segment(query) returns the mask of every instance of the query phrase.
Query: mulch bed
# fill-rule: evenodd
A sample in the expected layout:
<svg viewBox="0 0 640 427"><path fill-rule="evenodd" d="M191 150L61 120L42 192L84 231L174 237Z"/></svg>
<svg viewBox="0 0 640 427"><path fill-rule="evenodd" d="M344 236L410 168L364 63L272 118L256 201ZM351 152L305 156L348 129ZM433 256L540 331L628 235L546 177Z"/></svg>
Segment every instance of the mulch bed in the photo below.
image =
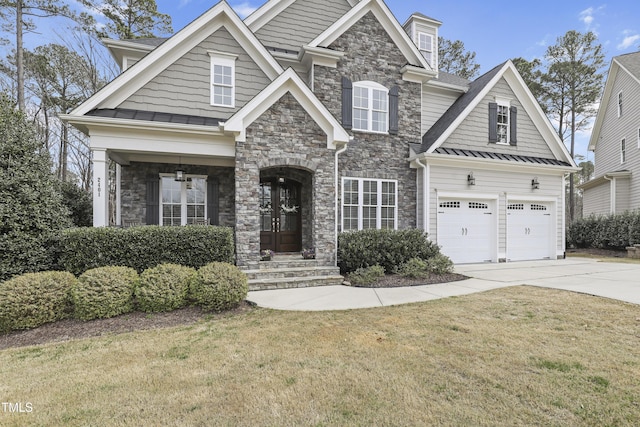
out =
<svg viewBox="0 0 640 427"><path fill-rule="evenodd" d="M188 307L170 312L153 314L138 312L131 313L107 319L100 319L85 321L70 319L44 325L34 329L12 332L4 335L0 334L0 350L10 348L51 343L137 331L157 329L193 324L203 320L208 320L238 314L254 309L250 303L245 301L236 309L220 313L213 313L204 311L197 307ZM431 284L463 280L468 277L457 274L446 274L444 275L433 275L424 279L415 279L407 278L397 275L388 275L373 284L365 286L379 288L426 285Z"/></svg>
<svg viewBox="0 0 640 427"><path fill-rule="evenodd" d="M251 310L253 306L245 301L238 308L220 313L213 313L202 310L198 307L188 307L170 312L160 313L152 313L134 312L111 318L86 321L70 319L43 325L34 329L14 332L4 335L0 335L0 350L10 348L64 341L144 330L148 330L193 324L202 320L206 320L238 314Z"/></svg>
<svg viewBox="0 0 640 427"><path fill-rule="evenodd" d="M442 283L459 281L467 279L469 278L466 276L454 273L444 274L438 275L432 274L425 278L414 278L404 277L400 275L386 275L374 283L365 285L361 285L351 284L355 287L380 288L402 287L428 285Z"/></svg>
<svg viewBox="0 0 640 427"><path fill-rule="evenodd" d="M595 249L597 248L582 248L578 249L567 249L566 252L569 256L573 254L578 255L584 254L585 255L590 255L606 257L621 258L627 258L627 251L625 250Z"/></svg>

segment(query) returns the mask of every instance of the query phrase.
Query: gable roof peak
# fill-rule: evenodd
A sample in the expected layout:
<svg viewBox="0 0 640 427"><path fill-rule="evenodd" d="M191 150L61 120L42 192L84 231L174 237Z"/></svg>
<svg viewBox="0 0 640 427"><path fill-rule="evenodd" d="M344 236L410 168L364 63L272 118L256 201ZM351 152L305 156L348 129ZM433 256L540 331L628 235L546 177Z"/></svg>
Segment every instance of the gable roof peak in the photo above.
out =
<svg viewBox="0 0 640 427"><path fill-rule="evenodd" d="M272 81L284 71L280 65L243 22L226 0L222 0L150 52L136 63L134 67L128 69L71 112L71 116L83 115L97 108L113 108L123 102L137 90L191 49L222 28L228 29L234 38L251 57L267 76Z"/></svg>

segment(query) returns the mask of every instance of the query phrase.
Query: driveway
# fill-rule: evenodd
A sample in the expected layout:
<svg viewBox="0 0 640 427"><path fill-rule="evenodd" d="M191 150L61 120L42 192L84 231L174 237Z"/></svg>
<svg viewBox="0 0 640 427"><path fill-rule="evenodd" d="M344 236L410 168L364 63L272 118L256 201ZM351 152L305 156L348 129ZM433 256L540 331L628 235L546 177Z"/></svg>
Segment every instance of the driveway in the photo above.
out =
<svg viewBox="0 0 640 427"><path fill-rule="evenodd" d="M610 263L584 258L570 258L563 260L539 261L487 264L457 265L455 271L471 278L457 282L412 287L375 289L340 286L330 286L307 288L260 291L250 291L247 299L262 307L284 310L300 310L307 311L352 309L385 306L424 301L485 291L509 286L528 285L559 289L588 294L640 304L640 263Z"/></svg>

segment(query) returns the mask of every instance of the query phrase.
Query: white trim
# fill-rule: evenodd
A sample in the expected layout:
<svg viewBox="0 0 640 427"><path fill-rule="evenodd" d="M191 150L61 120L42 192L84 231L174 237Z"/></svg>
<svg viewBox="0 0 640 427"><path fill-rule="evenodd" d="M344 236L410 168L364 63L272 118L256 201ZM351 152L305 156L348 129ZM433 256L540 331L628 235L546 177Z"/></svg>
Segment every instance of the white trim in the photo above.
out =
<svg viewBox="0 0 640 427"><path fill-rule="evenodd" d="M511 101L504 98L495 97L495 99L497 106L497 119L498 119L496 123L498 140L497 139L496 144L501 145L510 145L510 140L511 114L510 109L511 105ZM505 140L501 142L499 129L501 125L506 126ZM500 108L506 108L506 113L501 114L506 117L506 123L500 123L499 117L501 116Z"/></svg>
<svg viewBox="0 0 640 427"><path fill-rule="evenodd" d="M235 108L235 99L236 87L235 76L236 72L235 67L237 56L233 55L223 54L218 52L208 51L210 58L210 104L213 106L217 106L231 108ZM215 82L215 67L218 66L230 69L231 84L226 84L223 82ZM229 103L215 101L216 95L214 90L216 87L227 88L231 88L231 98Z"/></svg>
<svg viewBox="0 0 640 427"><path fill-rule="evenodd" d="M620 141L620 147L619 145L620 153L620 163L623 164L626 162L627 152L627 148L626 139L624 136Z"/></svg>
<svg viewBox="0 0 640 427"><path fill-rule="evenodd" d="M421 54L425 52L429 53L430 58L425 58L432 69L435 69L435 62L434 36L429 33L421 31L416 31L416 44ZM428 37L429 41L429 48L424 50L422 43L422 37Z"/></svg>
<svg viewBox="0 0 640 427"><path fill-rule="evenodd" d="M389 89L378 83L371 81L361 81L357 82L353 82L352 101L353 110L352 114L352 130L355 131L371 133L388 134L389 126L389 117L390 113L389 108ZM386 105L386 110L375 110L373 106L374 104L374 91L380 92L384 93L384 97ZM373 118L374 112L381 113L385 113L384 130L373 130ZM356 107L356 89L366 90L367 94L367 108ZM356 110L367 111L366 128L358 127L356 125Z"/></svg>
<svg viewBox="0 0 640 427"><path fill-rule="evenodd" d="M187 199L188 181L184 181L180 182L181 201L180 204L181 208L180 225L183 226L187 225L188 218L187 217L188 206ZM159 225L164 227L164 222L163 209L164 205L163 198L163 189L162 184L163 178L174 179L174 175L166 173L159 173ZM205 184L204 189L204 220L208 219L208 176L204 175L185 174L186 179L203 179ZM175 203L168 203L172 205Z"/></svg>

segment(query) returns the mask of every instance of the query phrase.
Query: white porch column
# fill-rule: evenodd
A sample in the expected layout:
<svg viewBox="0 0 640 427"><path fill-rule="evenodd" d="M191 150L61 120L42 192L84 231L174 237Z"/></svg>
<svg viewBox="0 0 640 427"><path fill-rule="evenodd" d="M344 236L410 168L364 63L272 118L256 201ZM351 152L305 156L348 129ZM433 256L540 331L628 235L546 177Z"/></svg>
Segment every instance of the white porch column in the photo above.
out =
<svg viewBox="0 0 640 427"><path fill-rule="evenodd" d="M116 220L116 226L122 226L121 213L121 175L122 173L121 166L118 162L116 165Z"/></svg>
<svg viewBox="0 0 640 427"><path fill-rule="evenodd" d="M93 149L93 227L103 227L108 225L109 221L109 208L108 163L108 157L106 149Z"/></svg>

